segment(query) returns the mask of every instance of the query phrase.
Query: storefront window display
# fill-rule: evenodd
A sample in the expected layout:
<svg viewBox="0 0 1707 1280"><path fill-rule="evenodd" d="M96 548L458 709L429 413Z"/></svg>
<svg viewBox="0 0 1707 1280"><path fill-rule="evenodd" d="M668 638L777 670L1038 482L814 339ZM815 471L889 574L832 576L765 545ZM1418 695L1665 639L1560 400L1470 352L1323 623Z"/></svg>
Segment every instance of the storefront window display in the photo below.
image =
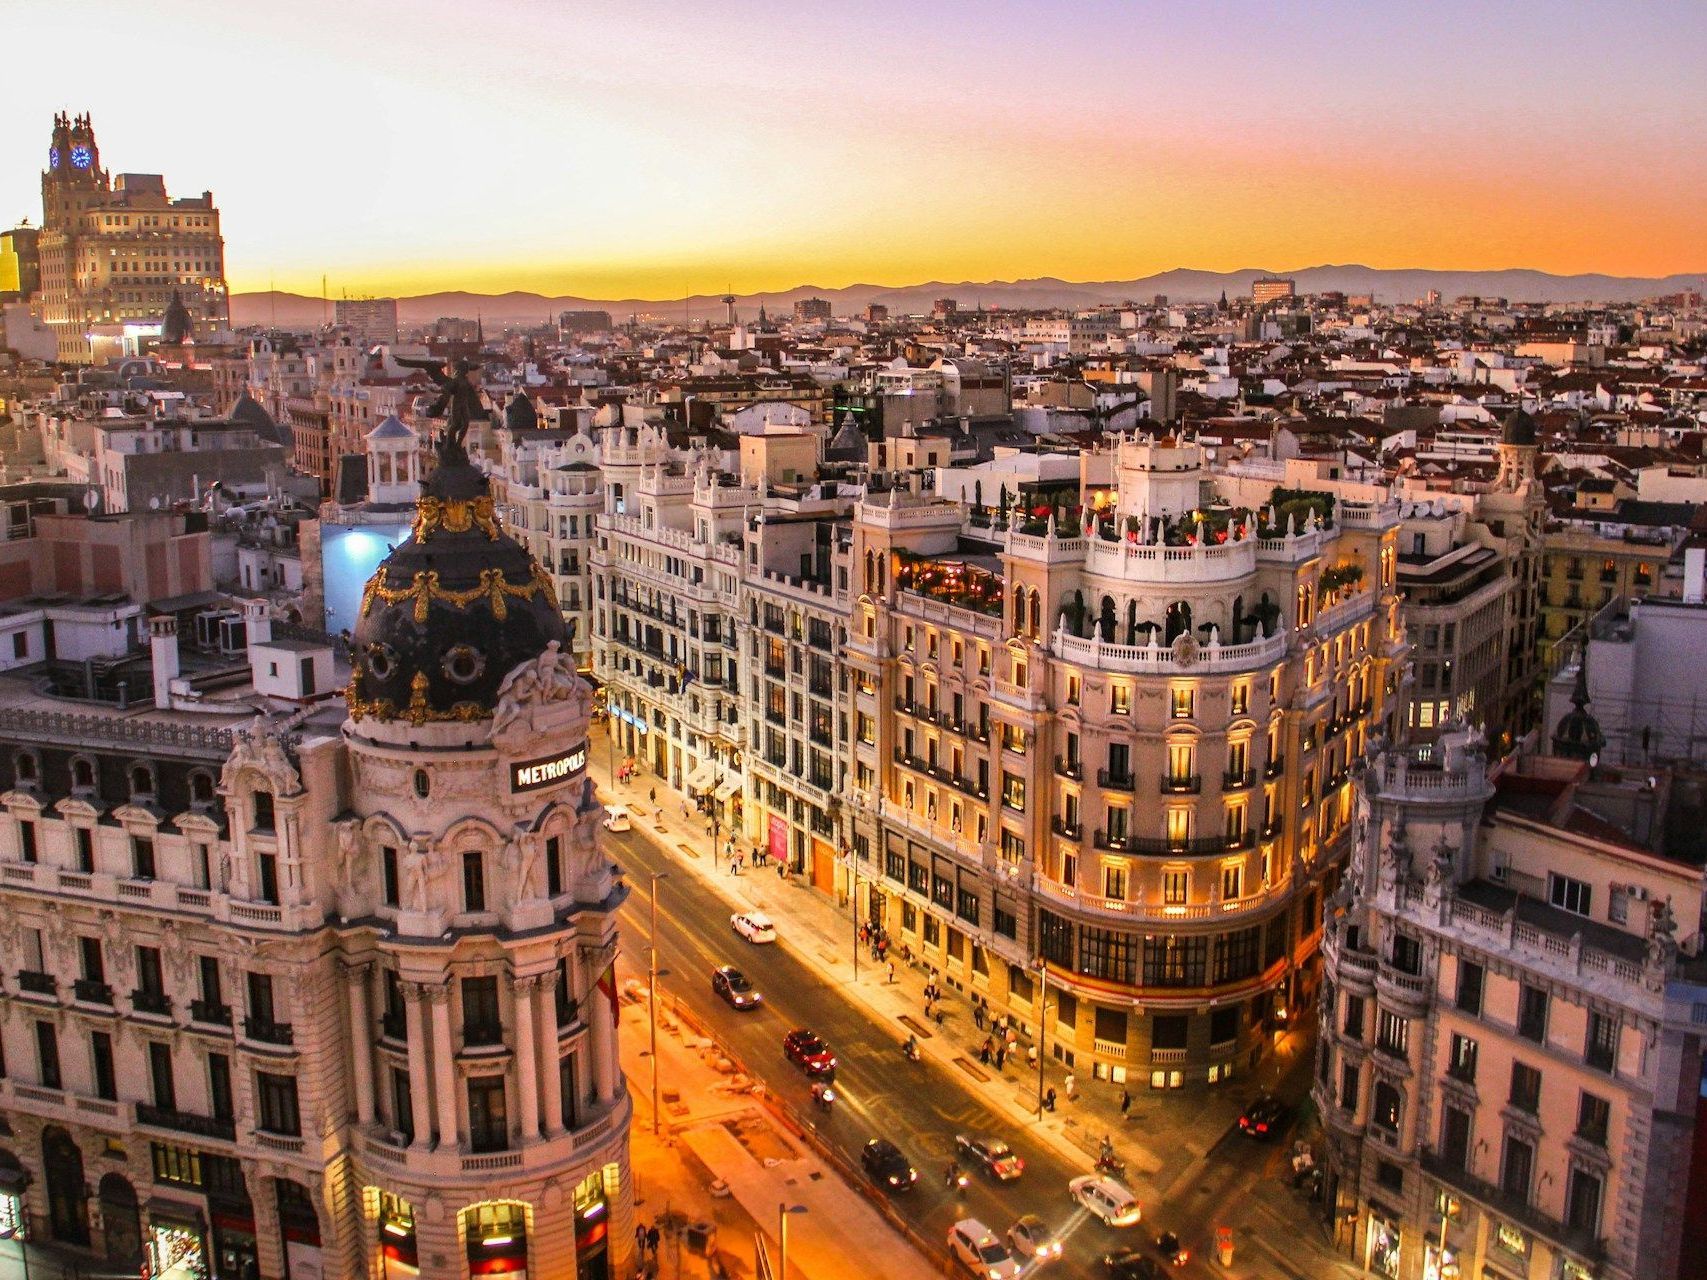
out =
<svg viewBox="0 0 1707 1280"><path fill-rule="evenodd" d="M1401 1232L1398 1225L1372 1213L1368 1220L1366 1250L1367 1248L1366 1266L1371 1272L1388 1280L1399 1280Z"/></svg>

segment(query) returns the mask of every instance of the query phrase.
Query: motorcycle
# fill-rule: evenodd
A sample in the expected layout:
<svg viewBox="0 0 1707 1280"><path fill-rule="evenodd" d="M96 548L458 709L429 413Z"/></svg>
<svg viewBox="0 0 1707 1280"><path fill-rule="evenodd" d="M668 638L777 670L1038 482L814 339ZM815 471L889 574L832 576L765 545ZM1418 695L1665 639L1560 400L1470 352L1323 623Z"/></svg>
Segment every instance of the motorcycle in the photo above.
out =
<svg viewBox="0 0 1707 1280"><path fill-rule="evenodd" d="M915 1041L909 1040L902 1045L902 1050L903 1054L909 1061L918 1062L921 1060L921 1052Z"/></svg>
<svg viewBox="0 0 1707 1280"><path fill-rule="evenodd" d="M945 1174L944 1184L946 1189L957 1190L963 1190L969 1186L970 1178L957 1164L951 1164Z"/></svg>
<svg viewBox="0 0 1707 1280"><path fill-rule="evenodd" d="M836 1100L836 1095L834 1089L828 1085L820 1084L814 1086L812 1092L813 1102L822 1110L829 1111Z"/></svg>
<svg viewBox="0 0 1707 1280"><path fill-rule="evenodd" d="M1119 1176L1124 1174L1126 1170L1126 1162L1111 1152L1104 1152L1098 1156L1094 1167L1096 1172L1113 1176Z"/></svg>

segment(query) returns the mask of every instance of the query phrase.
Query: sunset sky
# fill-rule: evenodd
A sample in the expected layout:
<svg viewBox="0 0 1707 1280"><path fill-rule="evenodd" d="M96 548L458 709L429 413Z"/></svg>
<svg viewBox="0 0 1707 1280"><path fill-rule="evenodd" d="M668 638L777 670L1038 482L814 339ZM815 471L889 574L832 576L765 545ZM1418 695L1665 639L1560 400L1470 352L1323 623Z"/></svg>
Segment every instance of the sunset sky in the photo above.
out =
<svg viewBox="0 0 1707 1280"><path fill-rule="evenodd" d="M984 0L979 4L541 0L243 3L13 0L4 7L9 66L0 87L0 225L40 217L39 184L55 109L91 112L108 169L164 173L174 194L212 189L223 213L232 288L319 292L323 272L334 294L524 289L607 298L853 284L1056 276L1074 280L1124 279L1174 267L1289 269L1326 262L1450 269L1525 267L1638 275L1707 270L1707 4L1167 2L1156 0Z"/></svg>

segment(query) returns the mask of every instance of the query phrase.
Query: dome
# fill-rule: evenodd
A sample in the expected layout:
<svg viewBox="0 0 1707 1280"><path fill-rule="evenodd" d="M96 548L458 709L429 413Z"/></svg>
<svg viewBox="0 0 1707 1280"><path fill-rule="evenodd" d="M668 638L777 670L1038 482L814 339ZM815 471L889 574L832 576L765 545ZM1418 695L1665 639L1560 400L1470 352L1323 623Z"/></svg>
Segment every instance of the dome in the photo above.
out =
<svg viewBox="0 0 1707 1280"><path fill-rule="evenodd" d="M166 345L182 345L193 333L193 320L178 291L174 290L164 315L162 323L161 342Z"/></svg>
<svg viewBox="0 0 1707 1280"><path fill-rule="evenodd" d="M1535 446L1537 442L1537 425L1535 419L1527 412L1521 408L1516 408L1504 419L1502 427L1502 443L1509 445L1528 446Z"/></svg>
<svg viewBox="0 0 1707 1280"><path fill-rule="evenodd" d="M352 673L347 697L351 718L412 722L489 720L503 678L520 663L543 654L552 640L566 645L567 631L551 581L531 555L499 526L486 477L470 464L457 438L440 446L439 465L422 488L410 535L389 554L366 585L352 639Z"/></svg>
<svg viewBox="0 0 1707 1280"><path fill-rule="evenodd" d="M504 421L506 428L512 431L537 429L538 423L538 414L532 399L524 391L518 393L511 398L504 410Z"/></svg>
<svg viewBox="0 0 1707 1280"><path fill-rule="evenodd" d="M1592 760L1605 746L1606 738L1595 717L1588 711L1589 699L1586 676L1586 650L1578 665L1575 687L1572 696L1573 710L1562 716L1554 730L1552 742L1553 755L1569 759Z"/></svg>
<svg viewBox="0 0 1707 1280"><path fill-rule="evenodd" d="M291 448L292 441L287 431L282 429L270 413L245 390L233 405L228 416L231 421L252 427L263 441L279 444Z"/></svg>
<svg viewBox="0 0 1707 1280"><path fill-rule="evenodd" d="M366 439L370 441L403 440L413 440L417 438L416 432L394 414L388 416L367 434Z"/></svg>

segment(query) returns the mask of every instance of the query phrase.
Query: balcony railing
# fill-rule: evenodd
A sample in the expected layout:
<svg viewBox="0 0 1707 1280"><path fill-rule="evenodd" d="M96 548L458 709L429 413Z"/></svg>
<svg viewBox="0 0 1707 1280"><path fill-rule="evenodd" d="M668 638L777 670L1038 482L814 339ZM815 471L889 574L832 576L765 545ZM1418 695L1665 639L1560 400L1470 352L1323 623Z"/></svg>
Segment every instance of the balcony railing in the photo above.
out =
<svg viewBox="0 0 1707 1280"><path fill-rule="evenodd" d="M18 983L21 991L42 995L55 996L57 989L57 979L51 974L42 971L30 970L21 970L18 974Z"/></svg>
<svg viewBox="0 0 1707 1280"><path fill-rule="evenodd" d="M1083 781L1084 771L1082 760L1066 758L1058 755L1055 759L1055 770L1057 774L1063 777L1079 781Z"/></svg>
<svg viewBox="0 0 1707 1280"><path fill-rule="evenodd" d="M170 1017L172 1009L172 1001L164 992L146 989L136 989L131 994L131 1001L133 1009L138 1012Z"/></svg>
<svg viewBox="0 0 1707 1280"><path fill-rule="evenodd" d="M1161 791L1166 794L1198 794L1201 790L1201 775L1195 774L1186 775L1164 774L1160 780Z"/></svg>
<svg viewBox="0 0 1707 1280"><path fill-rule="evenodd" d="M1052 816L1051 827L1052 831L1058 836L1069 839L1076 840L1082 836L1082 823L1069 823L1060 815Z"/></svg>
<svg viewBox="0 0 1707 1280"><path fill-rule="evenodd" d="M1597 1261L1604 1256L1604 1241L1587 1230L1571 1227L1547 1214L1523 1197L1513 1194L1445 1159L1432 1150L1426 1149L1421 1154L1421 1164L1425 1173L1532 1232L1563 1245L1569 1251L1590 1262Z"/></svg>
<svg viewBox="0 0 1707 1280"><path fill-rule="evenodd" d="M1245 789L1255 785L1255 771L1250 769L1245 770L1231 770L1224 772L1222 782L1223 790L1232 790Z"/></svg>
<svg viewBox="0 0 1707 1280"><path fill-rule="evenodd" d="M1263 771L1264 779L1272 779L1281 775L1285 767L1285 758L1281 756L1272 759L1267 762Z"/></svg>
<svg viewBox="0 0 1707 1280"><path fill-rule="evenodd" d="M228 1141L235 1141L235 1126L232 1120L200 1115L141 1103L136 1103L136 1119L139 1124L181 1132L204 1138Z"/></svg>
<svg viewBox="0 0 1707 1280"><path fill-rule="evenodd" d="M230 1026L232 1022L232 1011L229 1005L201 999L191 1000L190 1008L192 1021L215 1025Z"/></svg>
<svg viewBox="0 0 1707 1280"><path fill-rule="evenodd" d="M1135 785L1135 776L1129 772L1118 773L1105 769L1099 769L1098 774L1098 785L1105 789L1132 791Z"/></svg>
<svg viewBox="0 0 1707 1280"><path fill-rule="evenodd" d="M293 1024L276 1022L247 1016L244 1020L244 1033L247 1038L258 1042L282 1045L292 1045L294 1041Z"/></svg>
<svg viewBox="0 0 1707 1280"><path fill-rule="evenodd" d="M113 991L111 985L102 980L79 978L73 984L75 998L81 1002L111 1006L113 1002Z"/></svg>

